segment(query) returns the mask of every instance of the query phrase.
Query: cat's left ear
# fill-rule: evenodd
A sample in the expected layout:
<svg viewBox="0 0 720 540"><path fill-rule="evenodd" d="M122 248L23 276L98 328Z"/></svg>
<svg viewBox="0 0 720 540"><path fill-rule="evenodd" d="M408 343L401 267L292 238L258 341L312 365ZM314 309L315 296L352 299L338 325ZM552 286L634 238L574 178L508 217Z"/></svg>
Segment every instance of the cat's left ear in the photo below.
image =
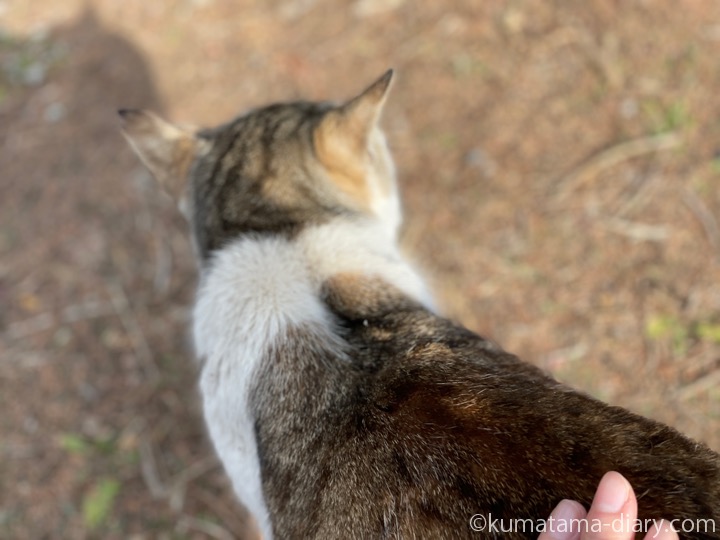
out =
<svg viewBox="0 0 720 540"><path fill-rule="evenodd" d="M366 142L370 132L378 122L392 82L394 72L390 68L386 73L360 94L342 106L340 112L349 134L358 138L360 142Z"/></svg>
<svg viewBox="0 0 720 540"><path fill-rule="evenodd" d="M345 144L352 146L356 150L364 150L370 134L377 124L381 114L393 77L393 70L390 69L360 94L342 105L327 116L319 127L321 135L327 135Z"/></svg>
<svg viewBox="0 0 720 540"><path fill-rule="evenodd" d="M324 167L330 178L341 190L355 199L360 206L370 207L370 193L367 183L369 162L368 158L371 135L376 128L392 79L394 71L390 70L360 94L342 105L331 110L322 118L314 133L314 148L317 158Z"/></svg>
<svg viewBox="0 0 720 540"><path fill-rule="evenodd" d="M133 149L166 191L177 201L181 199L184 191L189 168L203 144L193 133L167 122L151 112L137 109L122 109L117 112L123 120L123 134Z"/></svg>

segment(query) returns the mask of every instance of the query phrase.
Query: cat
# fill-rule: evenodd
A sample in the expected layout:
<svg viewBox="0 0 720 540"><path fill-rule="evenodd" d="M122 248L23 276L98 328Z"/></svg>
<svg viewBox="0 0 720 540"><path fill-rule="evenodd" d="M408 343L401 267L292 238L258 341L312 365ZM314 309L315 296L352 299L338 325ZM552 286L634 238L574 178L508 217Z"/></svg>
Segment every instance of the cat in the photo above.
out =
<svg viewBox="0 0 720 540"><path fill-rule="evenodd" d="M600 477L609 470L620 471L638 492L639 518L706 519L705 527L687 534L687 538L720 538L720 456L666 426L578 393L490 342L437 314L421 276L401 255L397 243L401 214L394 166L378 121L393 77L392 69L352 100L339 104L303 102L276 104L253 110L219 127L195 132L177 127L144 110L120 110L124 134L136 152L165 189L177 199L188 219L201 273L192 329L201 367L200 387L208 432L239 499L255 517L264 538L456 538L501 536L493 532L474 533L468 520L477 513L497 519L542 519L565 497L589 505ZM505 538L537 537L536 531L502 533Z"/></svg>

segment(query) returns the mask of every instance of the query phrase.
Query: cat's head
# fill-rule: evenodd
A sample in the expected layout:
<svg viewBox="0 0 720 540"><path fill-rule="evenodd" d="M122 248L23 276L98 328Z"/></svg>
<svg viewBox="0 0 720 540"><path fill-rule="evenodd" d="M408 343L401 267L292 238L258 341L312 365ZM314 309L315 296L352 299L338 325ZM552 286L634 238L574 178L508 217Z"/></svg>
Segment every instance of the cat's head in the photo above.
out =
<svg viewBox="0 0 720 540"><path fill-rule="evenodd" d="M124 134L135 151L167 192L177 200L190 220L194 238L200 257L204 259L228 242L244 234L295 234L307 226L326 222L336 217L376 220L386 225L388 234L395 236L400 222L400 213L393 162L377 123L392 79L391 69L358 96L342 104L299 102L273 105L253 110L228 123L215 128L193 132L166 122L150 112L139 110L121 110Z"/></svg>

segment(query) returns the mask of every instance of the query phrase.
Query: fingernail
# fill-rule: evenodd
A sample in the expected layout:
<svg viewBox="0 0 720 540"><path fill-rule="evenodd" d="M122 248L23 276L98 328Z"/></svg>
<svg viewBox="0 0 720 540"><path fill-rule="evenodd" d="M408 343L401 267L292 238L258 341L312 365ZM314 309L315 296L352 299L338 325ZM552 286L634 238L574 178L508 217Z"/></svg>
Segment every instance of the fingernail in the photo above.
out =
<svg viewBox="0 0 720 540"><path fill-rule="evenodd" d="M615 513L620 512L628 500L630 487L628 482L623 476L616 472L607 472L599 484L593 503L594 508L605 513Z"/></svg>
<svg viewBox="0 0 720 540"><path fill-rule="evenodd" d="M585 511L579 503L568 500L562 500L551 513L553 519L551 535L555 540L572 540L580 536L580 531L578 526L574 525L577 521L585 516Z"/></svg>
<svg viewBox="0 0 720 540"><path fill-rule="evenodd" d="M579 504L569 500L563 499L552 512L552 516L558 521L576 519L582 512Z"/></svg>

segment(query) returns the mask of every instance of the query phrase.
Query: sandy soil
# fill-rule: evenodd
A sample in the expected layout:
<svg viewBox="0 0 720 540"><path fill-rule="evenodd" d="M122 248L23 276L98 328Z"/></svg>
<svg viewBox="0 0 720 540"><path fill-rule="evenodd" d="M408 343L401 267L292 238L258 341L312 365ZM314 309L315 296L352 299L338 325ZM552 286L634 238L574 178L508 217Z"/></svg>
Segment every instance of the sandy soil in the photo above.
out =
<svg viewBox="0 0 720 540"><path fill-rule="evenodd" d="M228 538L245 536L248 526L209 447L201 421L186 327L196 276L182 218L154 184L121 139L114 111L120 106L151 108L178 122L212 126L253 105L295 98L347 98L392 65L399 73L384 121L398 164L406 205L405 246L427 272L448 315L586 392L666 422L720 450L720 202L720 7L711 1L583 1L238 0L94 1L0 0L0 411L0 536L4 538Z"/></svg>

